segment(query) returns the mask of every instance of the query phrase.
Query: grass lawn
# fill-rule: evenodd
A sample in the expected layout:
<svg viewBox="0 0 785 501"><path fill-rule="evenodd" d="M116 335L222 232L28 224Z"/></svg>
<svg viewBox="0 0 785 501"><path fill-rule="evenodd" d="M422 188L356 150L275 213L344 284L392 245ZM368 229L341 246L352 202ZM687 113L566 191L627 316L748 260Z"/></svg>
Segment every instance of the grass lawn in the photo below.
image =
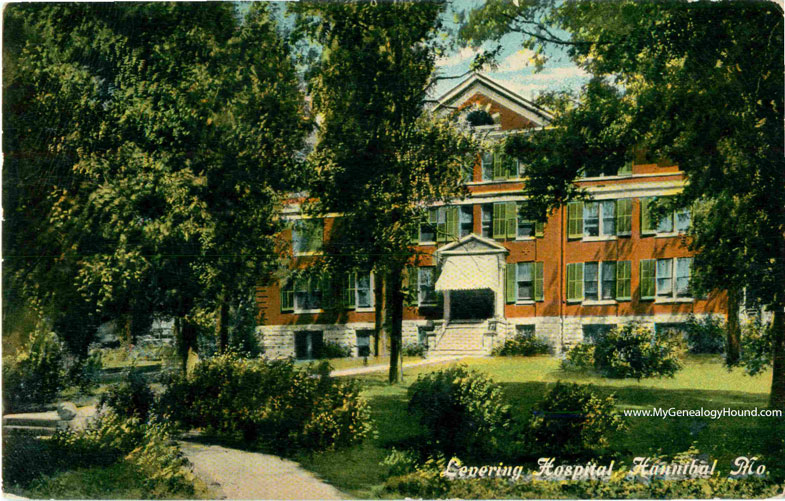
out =
<svg viewBox="0 0 785 501"><path fill-rule="evenodd" d="M345 358L340 358L326 359L334 369L332 370L338 370L362 367L366 365L362 357L347 357ZM367 366L383 365L388 366L389 364L389 355L384 356L371 356L367 357ZM406 355L403 359L404 367L410 363L425 360L421 357L417 356L411 357ZM297 361L296 364L298 366L321 362L323 360L316 360L312 361Z"/></svg>
<svg viewBox="0 0 785 501"><path fill-rule="evenodd" d="M619 409L649 408L706 409L766 407L771 379L771 370L750 378L738 369L727 371L720 356L691 356L686 359L685 368L677 373L674 378L634 380L612 380L590 374L561 371L558 359L547 356L537 357L507 357L468 359L462 361L472 368L486 373L502 385L516 414L525 417L556 381L574 382L595 385L599 393L615 393ZM386 374L376 373L356 378L363 384L363 393L370 403L377 436L358 446L344 450L307 455L298 458L303 465L346 492L361 498L377 497L374 487L380 485L386 477L386 468L379 465L393 446L405 447L406 443L418 439L419 427L406 413L406 390L418 373L433 371L451 364L447 363L412 368L407 372L404 384L392 387L386 384ZM765 450L770 424L777 418L723 417L718 419L686 417L671 418L649 417L627 417L628 430L613 438L613 446L629 461L632 457L683 452L694 443L699 450L718 460L718 469L727 474L731 460L738 456L750 456Z"/></svg>

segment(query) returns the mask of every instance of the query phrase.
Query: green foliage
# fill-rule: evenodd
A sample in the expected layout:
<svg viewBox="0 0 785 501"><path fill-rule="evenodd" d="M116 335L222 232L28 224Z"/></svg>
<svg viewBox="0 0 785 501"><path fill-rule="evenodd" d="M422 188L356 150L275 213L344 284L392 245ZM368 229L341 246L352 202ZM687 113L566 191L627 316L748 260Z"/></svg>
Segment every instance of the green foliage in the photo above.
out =
<svg viewBox="0 0 785 501"><path fill-rule="evenodd" d="M434 448L447 454L458 454L471 456L480 456L494 452L500 445L503 434L509 425L510 415L509 407L506 405L501 387L481 372L468 370L467 366L459 365L447 369L419 375L417 379L408 389L408 411L415 416L426 431L428 439Z"/></svg>
<svg viewBox="0 0 785 501"><path fill-rule="evenodd" d="M704 316L700 318L690 315L685 326L685 333L688 346L690 353L701 354L723 353L725 349L726 337L725 323L721 318L714 316Z"/></svg>
<svg viewBox="0 0 785 501"><path fill-rule="evenodd" d="M522 333L517 333L514 337L506 339L502 345L495 347L492 352L492 356L531 356L535 355L546 354L550 352L550 347L547 342L533 335Z"/></svg>
<svg viewBox="0 0 785 501"><path fill-rule="evenodd" d="M3 397L4 411L9 412L18 411L33 406L40 406L54 400L63 388L66 377L64 366L64 350L55 333L42 328L37 328L32 334L30 339L19 353L15 356L3 357Z"/></svg>
<svg viewBox="0 0 785 501"><path fill-rule="evenodd" d="M77 358L72 364L68 371L68 381L79 389L82 393L90 393L98 386L100 379L101 371L103 367L102 356L100 350L91 350L85 358Z"/></svg>
<svg viewBox="0 0 785 501"><path fill-rule="evenodd" d="M534 408L534 416L529 425L529 433L534 449L544 454L579 455L584 453L601 451L609 446L609 438L612 434L625 428L622 416L615 408L615 397L611 395L603 398L595 392L593 386L558 382Z"/></svg>
<svg viewBox="0 0 785 501"><path fill-rule="evenodd" d="M403 356L420 357L425 357L427 353L428 349L424 344L418 343L408 343L403 345L402 350Z"/></svg>
<svg viewBox="0 0 785 501"><path fill-rule="evenodd" d="M124 418L136 417L142 420L146 420L150 414L155 402L155 396L152 391L141 372L137 371L132 368L128 373L124 382L120 384L111 386L106 392L101 395L100 402L100 406L106 406L112 409L115 413Z"/></svg>
<svg viewBox="0 0 785 501"><path fill-rule="evenodd" d="M146 492L180 492L193 494L194 477L186 468L188 462L182 456L179 450L170 440L170 426L163 420L143 421L136 417L124 418L113 412L107 412L102 414L84 430L59 432L52 437L51 446L69 459L69 469L80 467L107 466L122 461L132 466L144 479L141 483ZM32 490L44 488L34 485Z"/></svg>
<svg viewBox="0 0 785 501"><path fill-rule="evenodd" d="M332 379L327 374L315 375L310 371L297 370L291 360L268 361L239 358L234 352L200 361L188 376L177 375L169 383L160 401L161 410L186 427L201 427L225 437L241 439L250 444L254 443L277 450L290 450L298 448L309 450L324 450L355 444L366 438L370 430L369 410L365 401L359 395L359 388L354 382Z"/></svg>
<svg viewBox="0 0 785 501"><path fill-rule="evenodd" d="M388 468L390 476L395 476L404 475L415 471L418 461L416 455L410 451L400 450L393 447L389 454L384 459L380 464L380 466Z"/></svg>
<svg viewBox="0 0 785 501"><path fill-rule="evenodd" d="M325 341L322 345L321 351L318 358L326 359L351 357L352 351L350 347L334 341Z"/></svg>
<svg viewBox="0 0 785 501"><path fill-rule="evenodd" d="M589 343L579 343L571 348L565 355L561 362L561 368L564 370L592 370L595 366L594 356L595 346Z"/></svg>
<svg viewBox="0 0 785 501"><path fill-rule="evenodd" d="M491 115L486 111L477 109L469 112L466 116L466 121L473 126L493 125L494 121Z"/></svg>
<svg viewBox="0 0 785 501"><path fill-rule="evenodd" d="M681 335L668 332L656 334L652 328L636 322L631 322L615 328L597 340L594 346L594 357L595 369L606 377L615 378L623 378L672 377L682 366L680 359L682 352L682 344Z"/></svg>
<svg viewBox="0 0 785 501"><path fill-rule="evenodd" d="M181 319L185 351L195 343L191 323L202 310L214 310L217 302L234 306L277 267L280 194L299 185L302 162L295 153L303 148L308 125L303 116L304 102L295 68L267 5L256 4L239 17L233 4L220 3L196 5L162 4L100 4L20 5L7 11L7 22L14 27L4 103L4 147L9 160L4 171L4 195L11 239L4 240L9 284L51 316L55 329L76 354L85 352L97 322L102 317L129 318L136 324L153 313ZM28 256L50 256L32 260Z"/></svg>
<svg viewBox="0 0 785 501"><path fill-rule="evenodd" d="M773 334L771 326L762 321L759 316L754 316L742 324L741 329L741 358L740 362L748 374L753 375L757 374L765 370L772 365L772 358L771 345Z"/></svg>

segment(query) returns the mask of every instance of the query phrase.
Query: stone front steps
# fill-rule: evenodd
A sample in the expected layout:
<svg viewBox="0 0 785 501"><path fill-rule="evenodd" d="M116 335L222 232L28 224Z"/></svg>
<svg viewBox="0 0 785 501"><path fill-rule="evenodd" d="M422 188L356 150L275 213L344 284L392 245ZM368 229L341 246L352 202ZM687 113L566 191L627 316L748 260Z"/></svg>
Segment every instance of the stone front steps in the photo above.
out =
<svg viewBox="0 0 785 501"><path fill-rule="evenodd" d="M484 332L486 328L486 322L481 323L461 323L449 324L445 329L443 334L437 339L436 343L428 353L428 357L435 356L488 356L490 349L483 345Z"/></svg>
<svg viewBox="0 0 785 501"><path fill-rule="evenodd" d="M29 413L11 414L3 416L3 423L2 430L4 435L20 435L38 437L47 437L53 435L57 430L76 429L80 429L85 427L89 419L95 415L96 411L95 406L88 406L77 409L75 415L71 415L71 419L62 419L60 415L57 411L53 411Z"/></svg>

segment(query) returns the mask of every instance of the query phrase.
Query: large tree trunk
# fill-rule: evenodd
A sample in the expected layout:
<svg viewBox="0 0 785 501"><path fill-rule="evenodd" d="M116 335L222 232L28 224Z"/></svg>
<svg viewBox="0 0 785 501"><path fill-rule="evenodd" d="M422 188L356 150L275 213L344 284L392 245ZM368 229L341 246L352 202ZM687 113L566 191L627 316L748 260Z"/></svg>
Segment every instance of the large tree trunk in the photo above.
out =
<svg viewBox="0 0 785 501"><path fill-rule="evenodd" d="M390 360L388 379L390 384L395 384L401 381L400 358L402 339L403 303L402 282L402 270L396 267L388 274L386 282L386 292L389 322Z"/></svg>
<svg viewBox="0 0 785 501"><path fill-rule="evenodd" d="M376 307L375 318L375 325L374 346L373 355L377 357L385 353L385 343L382 342L385 335L385 312L386 310L384 290L384 280L382 272L375 275L374 302Z"/></svg>
<svg viewBox="0 0 785 501"><path fill-rule="evenodd" d="M774 307L774 312L772 326L773 369L771 390L770 397L770 407L785 410L785 315L783 315L783 305L781 301L776 301Z"/></svg>
<svg viewBox="0 0 785 501"><path fill-rule="evenodd" d="M216 321L216 337L217 337L219 353L223 354L227 351L229 338L228 328L229 320L229 307L224 294L219 298L219 303Z"/></svg>
<svg viewBox="0 0 785 501"><path fill-rule="evenodd" d="M178 345L181 358L183 373L187 373L189 355L192 351L196 354L197 350L197 329L195 325L183 319L177 319L179 335L178 338Z"/></svg>
<svg viewBox="0 0 785 501"><path fill-rule="evenodd" d="M126 317L125 326L124 325L125 334L125 338L126 346L131 347L134 343L134 327L133 323L134 317L133 313L129 313Z"/></svg>
<svg viewBox="0 0 785 501"><path fill-rule="evenodd" d="M733 287L728 289L727 332L726 364L730 366L738 364L740 357L740 340L741 334L739 320L739 293L737 288Z"/></svg>

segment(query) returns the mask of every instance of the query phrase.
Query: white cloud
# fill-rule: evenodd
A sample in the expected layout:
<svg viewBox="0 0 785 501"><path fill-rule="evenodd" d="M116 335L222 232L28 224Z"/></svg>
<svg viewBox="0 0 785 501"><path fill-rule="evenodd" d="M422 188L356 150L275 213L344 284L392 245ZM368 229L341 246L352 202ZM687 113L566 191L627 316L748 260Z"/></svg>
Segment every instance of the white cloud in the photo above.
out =
<svg viewBox="0 0 785 501"><path fill-rule="evenodd" d="M448 56L441 57L436 60L436 65L442 67L447 67L454 66L468 62L469 62L481 51L468 47L466 47L459 50L458 52Z"/></svg>
<svg viewBox="0 0 785 501"><path fill-rule="evenodd" d="M549 68L538 73L524 74L519 73L512 75L499 76L492 74L492 78L500 84L508 88L524 97L531 99L541 92L547 90L562 89L566 87L570 87L574 88L583 83L587 80L588 74L580 68L572 66L571 67Z"/></svg>
<svg viewBox="0 0 785 501"><path fill-rule="evenodd" d="M499 67L495 72L513 72L522 70L528 68L531 62L531 58L535 55L534 51L527 49L524 49L517 51L505 58L499 65Z"/></svg>

